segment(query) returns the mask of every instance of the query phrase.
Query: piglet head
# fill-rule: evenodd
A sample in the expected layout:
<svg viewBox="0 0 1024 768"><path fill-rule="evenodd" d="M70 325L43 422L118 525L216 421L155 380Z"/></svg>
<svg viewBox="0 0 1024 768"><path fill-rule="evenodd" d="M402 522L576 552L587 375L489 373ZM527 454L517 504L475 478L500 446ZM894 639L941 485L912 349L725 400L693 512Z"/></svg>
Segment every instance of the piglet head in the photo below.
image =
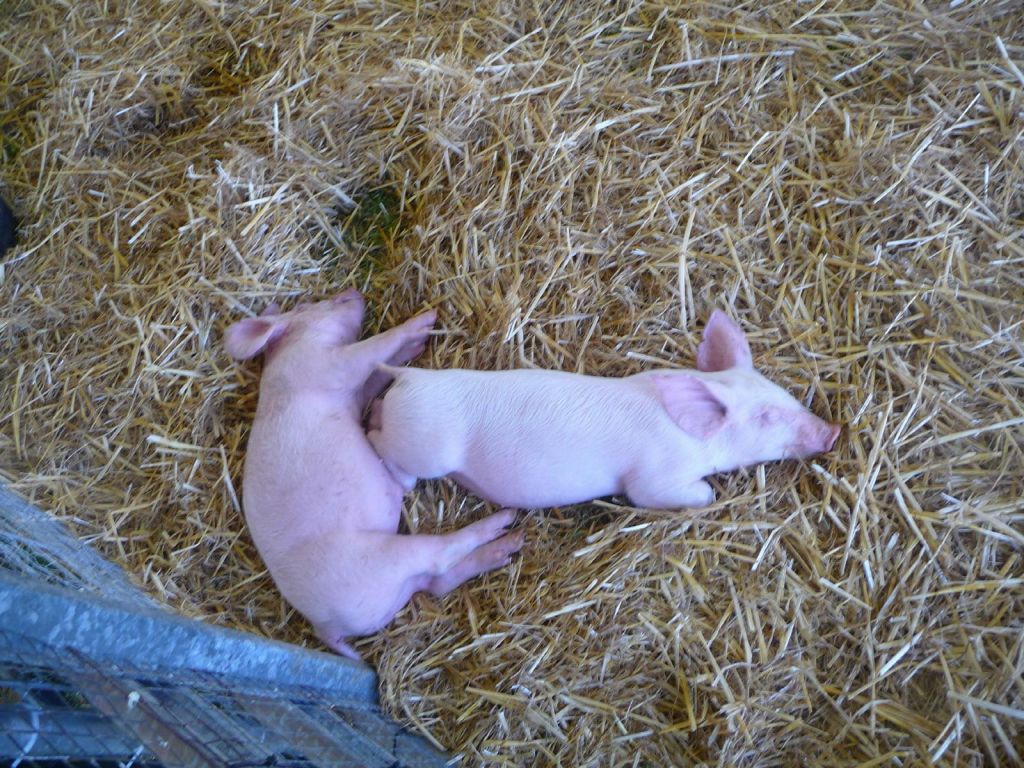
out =
<svg viewBox="0 0 1024 768"><path fill-rule="evenodd" d="M840 432L840 426L818 418L788 393L754 370L749 345L740 327L724 313L716 310L709 320L697 354L698 369L705 375L670 372L656 374L654 380L659 397L676 424L684 431L714 447L718 469L723 470L786 458L805 458L831 450Z"/></svg>
<svg viewBox="0 0 1024 768"><path fill-rule="evenodd" d="M224 339L225 347L230 355L237 359L248 359L262 352L269 355L282 345L293 343L324 347L331 347L353 343L358 339L365 308L363 297L354 289L349 289L330 299L313 303L300 303L291 311L282 313L277 304L271 304L257 317L240 320L227 328Z"/></svg>

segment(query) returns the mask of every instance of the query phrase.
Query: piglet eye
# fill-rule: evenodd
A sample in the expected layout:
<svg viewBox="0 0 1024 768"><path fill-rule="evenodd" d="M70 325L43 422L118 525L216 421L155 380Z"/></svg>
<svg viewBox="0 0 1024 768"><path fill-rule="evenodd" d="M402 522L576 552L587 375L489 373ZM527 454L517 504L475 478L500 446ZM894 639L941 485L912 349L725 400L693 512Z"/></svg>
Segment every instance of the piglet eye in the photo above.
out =
<svg viewBox="0 0 1024 768"><path fill-rule="evenodd" d="M768 426L775 424L778 420L778 412L775 410L770 408L760 409L756 417L761 425Z"/></svg>

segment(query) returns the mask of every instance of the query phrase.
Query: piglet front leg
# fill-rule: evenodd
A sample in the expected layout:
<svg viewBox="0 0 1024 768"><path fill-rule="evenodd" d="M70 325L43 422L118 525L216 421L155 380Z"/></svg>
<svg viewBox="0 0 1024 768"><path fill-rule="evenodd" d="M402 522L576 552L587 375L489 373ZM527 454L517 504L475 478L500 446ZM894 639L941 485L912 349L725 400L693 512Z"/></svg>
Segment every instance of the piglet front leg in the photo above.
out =
<svg viewBox="0 0 1024 768"><path fill-rule="evenodd" d="M367 439L378 455L382 457L382 462L393 479L405 492L412 491L418 478L403 471L390 460L383 458L383 453L379 444L382 439L382 418L383 402L381 398L374 398L370 404L369 414L367 422ZM391 375L383 371L379 373L385 377L385 384Z"/></svg>
<svg viewBox="0 0 1024 768"><path fill-rule="evenodd" d="M388 373L377 369L377 365L383 363L395 366L400 366L419 356L425 349L429 334L436 320L436 311L428 311L416 316L388 331L361 342L356 346L366 349L363 358L370 368L358 374L366 374L361 397L363 408L378 396L392 378Z"/></svg>
<svg viewBox="0 0 1024 768"><path fill-rule="evenodd" d="M661 477L647 478L641 477L626 482L625 492L632 503L637 506L655 509L680 508L697 508L709 506L715 501L715 493L709 483L703 480L695 481L688 477L676 479L671 477Z"/></svg>

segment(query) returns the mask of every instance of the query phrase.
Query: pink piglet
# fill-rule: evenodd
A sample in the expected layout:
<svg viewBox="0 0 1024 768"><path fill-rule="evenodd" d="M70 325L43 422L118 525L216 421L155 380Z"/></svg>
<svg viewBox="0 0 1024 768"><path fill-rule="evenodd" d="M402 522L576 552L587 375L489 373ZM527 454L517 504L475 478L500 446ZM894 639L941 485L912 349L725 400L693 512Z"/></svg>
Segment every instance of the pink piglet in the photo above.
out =
<svg viewBox="0 0 1024 768"><path fill-rule="evenodd" d="M226 330L225 347L234 358L246 359L263 352L265 360L257 409L248 443L243 482L243 507L252 537L282 596L311 622L321 640L338 653L359 659L345 639L376 632L389 622L417 590L442 595L468 579L506 564L523 543L522 531L508 532L516 513L506 509L445 535L398 535L402 491L366 439L361 423L362 411L387 383L388 377L377 370L378 364L401 365L421 353L436 315L426 312L384 333L358 342L365 304L357 291L348 290L334 298L280 313L273 304L259 317L240 320Z"/></svg>

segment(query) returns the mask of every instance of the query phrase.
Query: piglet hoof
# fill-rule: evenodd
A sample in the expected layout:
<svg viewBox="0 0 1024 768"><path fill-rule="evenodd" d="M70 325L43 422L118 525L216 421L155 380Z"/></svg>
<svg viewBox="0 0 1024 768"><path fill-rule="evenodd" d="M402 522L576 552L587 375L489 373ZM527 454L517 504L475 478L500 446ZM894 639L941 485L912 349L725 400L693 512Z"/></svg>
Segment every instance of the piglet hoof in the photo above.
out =
<svg viewBox="0 0 1024 768"><path fill-rule="evenodd" d="M466 554L507 533L507 529L515 523L517 511L510 509L504 509L468 525L453 534L458 539L461 550Z"/></svg>
<svg viewBox="0 0 1024 768"><path fill-rule="evenodd" d="M481 526L481 534L485 531L493 532L484 541L490 541L505 533L507 529L515 524L517 516L517 510L507 508L501 510L474 524Z"/></svg>
<svg viewBox="0 0 1024 768"><path fill-rule="evenodd" d="M399 326L396 330L402 334L404 340L395 355L387 361L392 365L401 365L417 357L425 350L430 331L436 321L437 315L436 311L432 310L416 316Z"/></svg>
<svg viewBox="0 0 1024 768"><path fill-rule="evenodd" d="M479 573L482 573L509 565L513 555L522 549L525 538L525 530L519 529L508 533L480 546L466 559L474 563Z"/></svg>
<svg viewBox="0 0 1024 768"><path fill-rule="evenodd" d="M437 317L437 310L429 310L415 316L404 323L402 327L406 327L412 332L428 332L435 324Z"/></svg>
<svg viewBox="0 0 1024 768"><path fill-rule="evenodd" d="M346 643L342 637L333 637L325 633L317 632L318 636L323 643L334 652L340 655L358 662L362 660L361 656L351 646Z"/></svg>
<svg viewBox="0 0 1024 768"><path fill-rule="evenodd" d="M496 568L508 565L511 561L511 556L521 550L525 541L525 530L518 529L490 542L490 543L484 546L489 549L493 548L494 553L496 557L496 562L490 568Z"/></svg>
<svg viewBox="0 0 1024 768"><path fill-rule="evenodd" d="M689 503L684 505L696 508L702 508L710 506L715 502L716 496L714 489L706 481L702 481L693 485L692 490L692 497L688 499Z"/></svg>

